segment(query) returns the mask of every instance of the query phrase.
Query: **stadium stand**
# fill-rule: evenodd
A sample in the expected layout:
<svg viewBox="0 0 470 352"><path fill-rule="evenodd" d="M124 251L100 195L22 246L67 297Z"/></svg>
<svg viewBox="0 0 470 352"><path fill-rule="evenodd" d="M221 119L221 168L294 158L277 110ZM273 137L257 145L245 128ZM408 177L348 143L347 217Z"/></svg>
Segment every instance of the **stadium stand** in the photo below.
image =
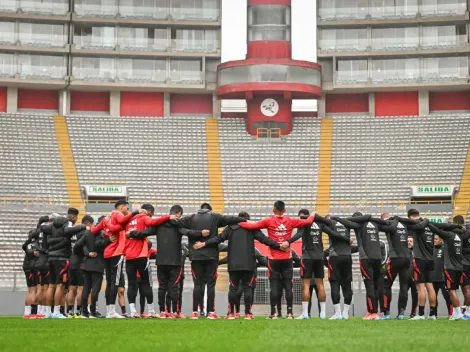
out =
<svg viewBox="0 0 470 352"><path fill-rule="evenodd" d="M238 119L223 119L219 121L220 140L225 206L226 212L236 212L242 207L252 212L271 213L271 204L278 199L283 199L289 207L307 207L312 208L316 194L320 125L320 121L310 118L299 118L294 120L293 131L289 136L277 141L269 143L257 140L247 134L244 120Z"/></svg>
<svg viewBox="0 0 470 352"><path fill-rule="evenodd" d="M140 118L82 117L67 117L72 148L76 160L78 177L81 185L106 182L107 181L128 185L131 200L156 201L159 206L164 206L167 212L167 206L177 201L184 206L196 201L209 200L206 144L204 120L200 118Z"/></svg>
<svg viewBox="0 0 470 352"><path fill-rule="evenodd" d="M0 163L1 172L0 179L0 197L13 197L32 198L36 197L67 198L61 161L58 151L57 141L54 130L54 122L51 116L0 114L0 138L1 142Z"/></svg>

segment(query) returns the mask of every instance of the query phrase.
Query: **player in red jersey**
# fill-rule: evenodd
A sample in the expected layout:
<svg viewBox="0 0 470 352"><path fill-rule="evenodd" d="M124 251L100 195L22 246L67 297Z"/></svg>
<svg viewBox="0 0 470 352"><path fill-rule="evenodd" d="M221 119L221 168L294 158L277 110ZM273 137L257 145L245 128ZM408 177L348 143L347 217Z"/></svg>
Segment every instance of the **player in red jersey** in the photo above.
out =
<svg viewBox="0 0 470 352"><path fill-rule="evenodd" d="M139 272L141 280L140 285L146 297L150 297L150 289L151 291L148 267L148 238L139 239L127 237L125 249L126 263L126 270L128 281L128 298L131 314L131 318L139 317L136 310L135 303L137 295L137 272ZM138 231L142 231L151 226L158 226L170 220L178 220L177 215L167 215L157 218L151 218L154 214L154 207L150 204L144 204L141 208L141 212L133 217L130 222L126 225L126 232ZM150 309L150 313L154 315L153 302L148 302Z"/></svg>
<svg viewBox="0 0 470 352"><path fill-rule="evenodd" d="M120 315L115 311L115 303L118 292L119 283L122 271L122 267L124 260L124 253L126 240L125 231L126 224L131 220L133 216L139 214L139 212L129 213L129 208L127 200L118 200L115 205L115 210L96 226L90 230L93 234L98 235L102 229L106 237L112 237L116 240L106 247L104 253L106 272L106 293L105 291L107 310L106 318L124 318Z"/></svg>
<svg viewBox="0 0 470 352"><path fill-rule="evenodd" d="M275 318L276 306L278 301L279 285L283 284L286 292L288 319L293 319L293 312L292 308L293 304L293 264L291 251L284 252L289 247L291 242L293 229L309 226L314 222L314 216L311 216L305 220L284 216L286 211L284 202L279 200L274 203L273 211L274 216L262 220L256 223L240 223L240 227L250 230L256 230L267 229L268 233L268 237L281 245L281 250L269 249L268 262L268 271L270 283L270 287L271 319Z"/></svg>

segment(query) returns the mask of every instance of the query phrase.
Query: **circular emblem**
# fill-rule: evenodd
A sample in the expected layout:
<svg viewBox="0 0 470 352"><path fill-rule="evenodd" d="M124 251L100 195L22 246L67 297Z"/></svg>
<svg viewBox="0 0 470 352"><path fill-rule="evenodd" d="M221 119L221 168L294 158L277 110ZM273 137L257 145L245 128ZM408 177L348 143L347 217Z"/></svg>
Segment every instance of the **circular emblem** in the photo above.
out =
<svg viewBox="0 0 470 352"><path fill-rule="evenodd" d="M272 117L276 115L279 111L279 104L275 100L271 98L266 98L261 104L260 108L263 115L268 117Z"/></svg>

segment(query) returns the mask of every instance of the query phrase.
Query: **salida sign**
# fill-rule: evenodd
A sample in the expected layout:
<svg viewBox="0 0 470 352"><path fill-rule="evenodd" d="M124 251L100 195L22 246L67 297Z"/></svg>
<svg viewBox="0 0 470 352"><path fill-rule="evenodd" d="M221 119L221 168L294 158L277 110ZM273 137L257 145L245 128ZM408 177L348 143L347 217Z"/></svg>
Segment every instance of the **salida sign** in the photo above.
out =
<svg viewBox="0 0 470 352"><path fill-rule="evenodd" d="M427 197L452 197L454 190L455 186L451 185L420 185L418 186L412 186L411 188L413 197L422 197L420 198Z"/></svg>
<svg viewBox="0 0 470 352"><path fill-rule="evenodd" d="M120 186L90 186L90 192L97 193L122 193L122 187Z"/></svg>

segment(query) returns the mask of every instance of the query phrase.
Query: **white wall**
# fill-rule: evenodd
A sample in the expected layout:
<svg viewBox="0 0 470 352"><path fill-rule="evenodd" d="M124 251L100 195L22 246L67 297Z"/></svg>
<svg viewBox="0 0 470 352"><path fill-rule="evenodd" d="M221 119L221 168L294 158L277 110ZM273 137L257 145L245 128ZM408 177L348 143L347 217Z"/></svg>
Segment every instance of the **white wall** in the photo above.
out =
<svg viewBox="0 0 470 352"><path fill-rule="evenodd" d="M246 58L247 50L247 0L222 0L222 56L221 63L234 60L243 60ZM246 112L246 104L245 100L222 100L222 112Z"/></svg>
<svg viewBox="0 0 470 352"><path fill-rule="evenodd" d="M317 32L316 27L316 1L308 0L292 0L292 31L291 35L292 41L292 59L316 62L317 56L317 43L316 36ZM316 111L317 101L315 100L294 100L292 108L293 111Z"/></svg>
<svg viewBox="0 0 470 352"><path fill-rule="evenodd" d="M222 58L221 62L225 62L235 60L242 60L246 58L247 48L247 0L222 0ZM292 53L293 59L311 61L316 62L316 52L317 48L316 33L316 1L310 0L292 0ZM246 111L246 102L243 100L222 100L222 112L229 112ZM316 100L293 100L293 111L309 111L316 110Z"/></svg>

